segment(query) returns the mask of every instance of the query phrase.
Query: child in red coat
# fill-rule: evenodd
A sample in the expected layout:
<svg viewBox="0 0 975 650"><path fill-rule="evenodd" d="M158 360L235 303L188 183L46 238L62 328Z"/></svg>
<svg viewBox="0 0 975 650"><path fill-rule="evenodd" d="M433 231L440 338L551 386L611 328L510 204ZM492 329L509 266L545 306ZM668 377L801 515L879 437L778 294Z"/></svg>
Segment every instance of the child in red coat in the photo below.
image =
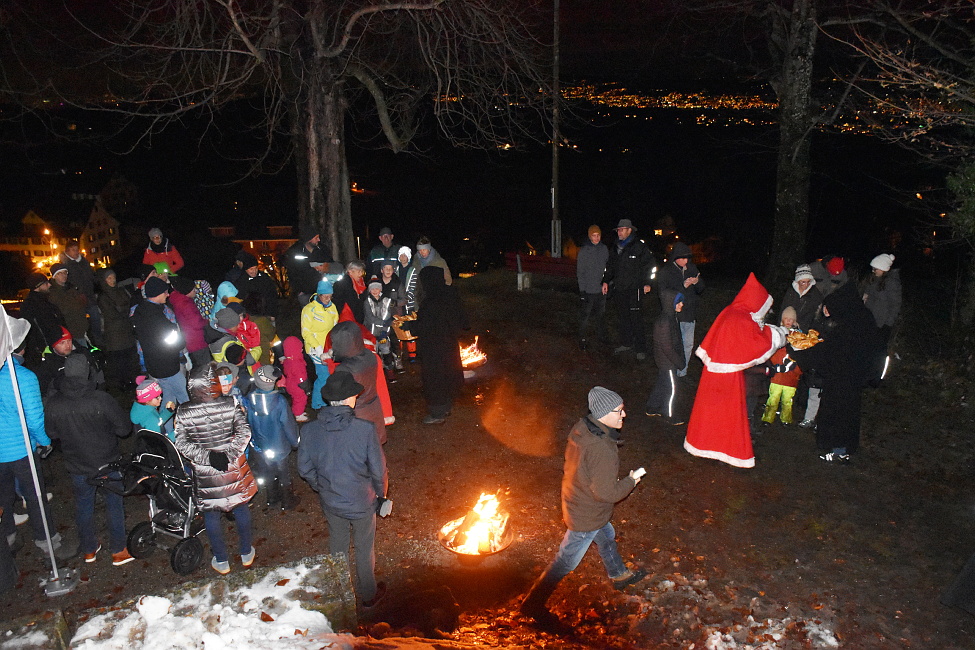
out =
<svg viewBox="0 0 975 650"><path fill-rule="evenodd" d="M308 382L307 366L304 356L302 340L295 336L288 336L282 343L283 354L280 358L287 393L291 398L291 406L292 412L298 422L305 422L309 419L305 412L307 406L308 398L304 387Z"/></svg>
<svg viewBox="0 0 975 650"><path fill-rule="evenodd" d="M801 372L799 366L787 356L787 348L783 347L776 351L768 362L776 371L772 377L769 389L769 394L762 419L766 423L774 423L776 412L779 411L781 423L787 425L793 424L793 417L792 410L794 397ZM783 311L780 324L788 330L794 329L796 325L796 310L789 305Z"/></svg>

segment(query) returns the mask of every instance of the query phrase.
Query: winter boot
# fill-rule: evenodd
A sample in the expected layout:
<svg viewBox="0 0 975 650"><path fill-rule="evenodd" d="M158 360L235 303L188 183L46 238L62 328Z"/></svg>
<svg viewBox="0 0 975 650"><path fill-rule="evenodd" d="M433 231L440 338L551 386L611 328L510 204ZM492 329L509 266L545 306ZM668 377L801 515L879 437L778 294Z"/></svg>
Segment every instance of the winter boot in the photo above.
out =
<svg viewBox="0 0 975 650"><path fill-rule="evenodd" d="M520 607L521 614L532 619L539 625L545 627L557 627L560 622L557 616L547 609L546 603L558 585L557 581L544 580L544 573L534 584L525 598Z"/></svg>
<svg viewBox="0 0 975 650"><path fill-rule="evenodd" d="M768 423L774 423L778 404L766 404L762 417L762 421Z"/></svg>

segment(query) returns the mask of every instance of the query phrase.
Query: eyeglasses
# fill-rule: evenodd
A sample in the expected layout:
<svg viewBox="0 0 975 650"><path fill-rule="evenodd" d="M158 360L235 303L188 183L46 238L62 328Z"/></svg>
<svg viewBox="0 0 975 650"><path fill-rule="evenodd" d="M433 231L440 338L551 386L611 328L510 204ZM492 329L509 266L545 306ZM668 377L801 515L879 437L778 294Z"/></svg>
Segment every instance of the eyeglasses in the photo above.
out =
<svg viewBox="0 0 975 650"><path fill-rule="evenodd" d="M621 405L618 409L614 409L610 412L622 415L624 414L624 407Z"/></svg>

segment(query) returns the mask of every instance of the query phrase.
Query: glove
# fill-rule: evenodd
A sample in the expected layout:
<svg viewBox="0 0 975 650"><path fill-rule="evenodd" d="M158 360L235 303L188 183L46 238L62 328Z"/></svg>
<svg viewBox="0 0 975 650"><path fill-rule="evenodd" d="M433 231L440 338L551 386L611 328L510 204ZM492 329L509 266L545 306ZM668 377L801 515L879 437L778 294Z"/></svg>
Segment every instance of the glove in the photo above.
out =
<svg viewBox="0 0 975 650"><path fill-rule="evenodd" d="M227 470L229 466L229 460L227 456L224 452L214 451L210 451L208 457L208 462L210 466L217 470L222 472Z"/></svg>
<svg viewBox="0 0 975 650"><path fill-rule="evenodd" d="M37 451L41 459L46 459L53 451L53 445L48 445L44 446L38 446Z"/></svg>

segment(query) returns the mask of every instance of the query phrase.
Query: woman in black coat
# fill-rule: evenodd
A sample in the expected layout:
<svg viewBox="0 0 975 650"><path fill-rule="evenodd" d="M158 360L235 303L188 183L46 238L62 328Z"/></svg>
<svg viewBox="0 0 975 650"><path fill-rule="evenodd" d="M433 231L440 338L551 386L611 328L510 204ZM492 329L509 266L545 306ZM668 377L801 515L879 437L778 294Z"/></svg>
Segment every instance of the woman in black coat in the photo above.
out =
<svg viewBox="0 0 975 650"><path fill-rule="evenodd" d="M859 446L862 391L876 372L872 362L878 345L875 322L851 283L841 286L823 300L823 328L820 333L824 341L806 350L789 349L789 356L795 360L804 372L815 371L822 377L821 403L817 419L816 437L821 459L830 462L849 462L850 454L856 452Z"/></svg>
<svg viewBox="0 0 975 650"><path fill-rule="evenodd" d="M421 363L421 375L424 395L428 408L428 414L423 420L423 424L439 424L444 422L452 407L453 401L464 382L458 338L463 330L469 329L468 321L458 294L454 287L447 285L443 269L436 266L427 266L420 271L419 281L422 285L423 299L417 311L416 321L405 321L402 327L418 337L418 347Z"/></svg>

